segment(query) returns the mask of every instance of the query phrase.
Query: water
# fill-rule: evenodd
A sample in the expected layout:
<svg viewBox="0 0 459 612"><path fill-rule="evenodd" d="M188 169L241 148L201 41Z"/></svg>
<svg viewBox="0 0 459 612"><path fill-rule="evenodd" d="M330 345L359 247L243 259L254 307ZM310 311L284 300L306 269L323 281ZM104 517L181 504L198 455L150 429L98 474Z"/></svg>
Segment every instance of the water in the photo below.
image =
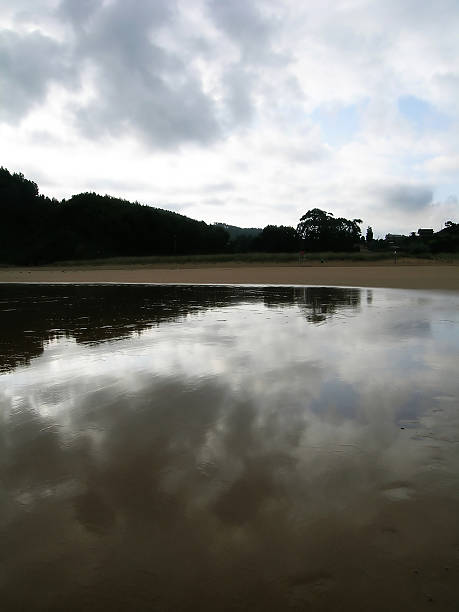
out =
<svg viewBox="0 0 459 612"><path fill-rule="evenodd" d="M80 286L4 285L0 287L0 592L3 610L255 610L457 610L459 598L459 298L455 295L377 289L142 286Z"/></svg>

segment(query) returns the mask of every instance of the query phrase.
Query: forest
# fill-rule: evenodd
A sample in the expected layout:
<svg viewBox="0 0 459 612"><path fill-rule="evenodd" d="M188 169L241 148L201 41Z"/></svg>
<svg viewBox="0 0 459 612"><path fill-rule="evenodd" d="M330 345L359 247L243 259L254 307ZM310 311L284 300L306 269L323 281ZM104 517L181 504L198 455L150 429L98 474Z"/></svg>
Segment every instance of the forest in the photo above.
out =
<svg viewBox="0 0 459 612"><path fill-rule="evenodd" d="M171 211L92 192L81 193L61 201L41 195L36 183L25 178L22 173L12 173L3 166L0 170L0 263L14 265L39 265L59 261L95 259L120 256L179 255L260 252L272 253L307 252L350 252L362 250L390 250L397 248L400 253L419 254L459 251L459 224L448 221L440 232L419 236L413 232L410 236L397 236L396 244L389 240L375 240L370 226L363 237L360 226L363 222L359 219L349 220L315 208L307 211L300 219L296 227L268 225L263 228L241 228L223 223L208 224Z"/></svg>
<svg viewBox="0 0 459 612"><path fill-rule="evenodd" d="M228 232L219 226L207 224L170 211L139 204L106 195L102 196L95 193L81 193L60 201L40 195L36 184L19 173L10 173L6 168L0 168L0 202L1 218L0 241L0 261L4 263L27 265L36 265L56 261L153 254L216 253L226 250L229 237Z"/></svg>

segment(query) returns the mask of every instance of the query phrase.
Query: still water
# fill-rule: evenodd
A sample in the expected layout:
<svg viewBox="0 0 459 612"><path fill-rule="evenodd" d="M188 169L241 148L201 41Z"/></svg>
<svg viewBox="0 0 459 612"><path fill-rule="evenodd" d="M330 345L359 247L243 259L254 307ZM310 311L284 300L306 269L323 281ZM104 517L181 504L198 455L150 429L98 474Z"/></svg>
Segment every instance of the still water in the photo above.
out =
<svg viewBox="0 0 459 612"><path fill-rule="evenodd" d="M155 610L162 611L277 610L458 610L459 604L459 299L457 295L376 289L265 287L1 285L0 290L0 595L1 610Z"/></svg>

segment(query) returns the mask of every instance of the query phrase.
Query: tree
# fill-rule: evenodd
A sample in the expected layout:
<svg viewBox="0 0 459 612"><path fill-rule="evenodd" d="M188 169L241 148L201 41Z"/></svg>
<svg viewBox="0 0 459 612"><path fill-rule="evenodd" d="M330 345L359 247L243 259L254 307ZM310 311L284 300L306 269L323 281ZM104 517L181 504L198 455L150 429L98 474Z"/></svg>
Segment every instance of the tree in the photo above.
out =
<svg viewBox="0 0 459 612"><path fill-rule="evenodd" d="M349 220L343 217L335 218L332 213L328 213L316 208L310 210L302 216L297 227L297 232L299 236L303 241L305 250L312 251L350 251L354 250L360 241L361 231L359 224L363 222L359 219Z"/></svg>
<svg viewBox="0 0 459 612"><path fill-rule="evenodd" d="M371 227L369 225L366 232L366 240L367 244L371 243L373 240L373 231Z"/></svg>
<svg viewBox="0 0 459 612"><path fill-rule="evenodd" d="M297 251L299 242L298 235L294 227L284 226L267 225L262 231L253 241L253 248L263 252L290 252Z"/></svg>
<svg viewBox="0 0 459 612"><path fill-rule="evenodd" d="M451 221L447 221L444 228L435 234L429 242L429 245L432 252L437 253L442 252L446 253L459 252L459 223L455 223Z"/></svg>
<svg viewBox="0 0 459 612"><path fill-rule="evenodd" d="M36 183L26 179L22 173L10 173L6 168L0 167L0 213L1 217L0 230L0 261L8 263L19 264L42 263L40 252L47 241L47 236L52 225L50 221L57 203L40 195Z"/></svg>

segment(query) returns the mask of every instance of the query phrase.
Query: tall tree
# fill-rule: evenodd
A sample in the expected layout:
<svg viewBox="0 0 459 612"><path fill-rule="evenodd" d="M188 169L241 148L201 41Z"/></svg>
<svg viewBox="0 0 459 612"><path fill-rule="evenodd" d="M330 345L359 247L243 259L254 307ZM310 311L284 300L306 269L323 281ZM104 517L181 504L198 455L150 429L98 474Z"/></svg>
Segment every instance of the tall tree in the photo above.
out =
<svg viewBox="0 0 459 612"><path fill-rule="evenodd" d="M303 241L304 249L310 251L353 251L360 241L361 231L359 225L363 222L359 219L349 220L343 217L335 218L332 213L328 213L316 208L310 210L302 216L297 227L298 234Z"/></svg>

